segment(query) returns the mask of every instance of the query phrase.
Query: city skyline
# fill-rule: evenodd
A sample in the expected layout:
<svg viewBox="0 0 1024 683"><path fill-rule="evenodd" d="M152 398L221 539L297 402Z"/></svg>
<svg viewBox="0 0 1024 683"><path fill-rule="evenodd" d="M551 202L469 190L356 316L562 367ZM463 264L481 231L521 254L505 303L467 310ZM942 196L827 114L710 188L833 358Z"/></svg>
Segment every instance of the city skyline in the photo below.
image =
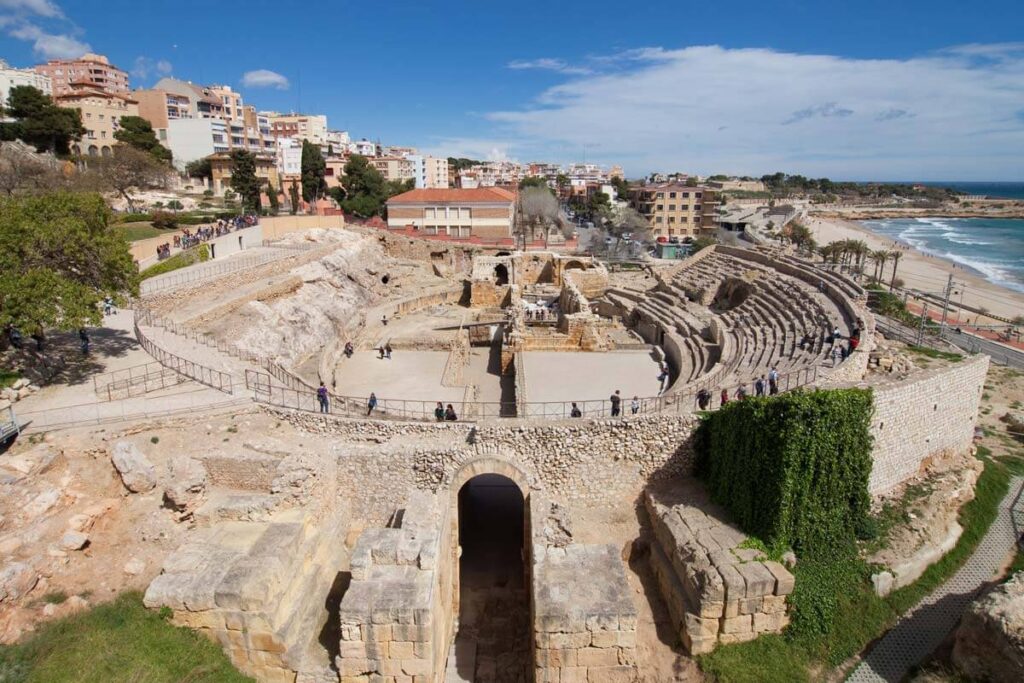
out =
<svg viewBox="0 0 1024 683"><path fill-rule="evenodd" d="M546 10L543 20L502 15L500 25L485 7L453 2L442 9L402 3L316 5L269 22L259 19L267 3L207 7L201 3L54 2L50 0L1 0L0 5L0 56L18 67L93 50L130 73L132 88L150 87L167 74L202 84L222 83L237 89L258 109L326 114L332 127L390 144L415 146L429 154L478 158L621 164L631 178L655 171L759 175L779 171L844 180L1022 180L1019 159L1024 143L1024 43L1013 41L1020 12L1009 3L992 2L983 13L950 3L907 3L897 9L870 2L854 8L761 7L739 3L725 15L710 8L665 6L644 17L627 15L608 3L564 3ZM175 24L201 10L207 21Z"/></svg>

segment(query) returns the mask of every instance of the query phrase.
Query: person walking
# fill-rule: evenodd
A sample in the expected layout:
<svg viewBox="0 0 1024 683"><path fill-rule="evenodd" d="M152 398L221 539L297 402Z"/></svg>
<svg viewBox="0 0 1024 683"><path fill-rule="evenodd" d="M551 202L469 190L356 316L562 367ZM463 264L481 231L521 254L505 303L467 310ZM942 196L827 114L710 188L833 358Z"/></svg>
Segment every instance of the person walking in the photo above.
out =
<svg viewBox="0 0 1024 683"><path fill-rule="evenodd" d="M582 413L578 406L576 402L572 402L571 406L570 417L575 418L582 418Z"/></svg>
<svg viewBox="0 0 1024 683"><path fill-rule="evenodd" d="M697 397L698 404L701 410L706 410L711 400L711 393L705 388L698 390Z"/></svg>
<svg viewBox="0 0 1024 683"><path fill-rule="evenodd" d="M773 366L770 370L768 374L769 388L769 395L776 395L778 392L778 384L779 374L776 367Z"/></svg>
<svg viewBox="0 0 1024 683"><path fill-rule="evenodd" d="M383 346L380 346L378 349L379 355L379 359L384 359L385 357L385 350Z"/></svg>
<svg viewBox="0 0 1024 683"><path fill-rule="evenodd" d="M620 391L616 390L610 398L611 406L611 416L614 417L619 416L621 411L621 406L620 408L621 400Z"/></svg>
<svg viewBox="0 0 1024 683"><path fill-rule="evenodd" d="M392 348L389 341L388 341L384 347L385 353L387 359L391 359L392 357Z"/></svg>
<svg viewBox="0 0 1024 683"><path fill-rule="evenodd" d="M445 421L457 421L457 415L454 409L452 404L448 404L445 413Z"/></svg>
<svg viewBox="0 0 1024 683"><path fill-rule="evenodd" d="M640 402L638 396L634 396L631 402L631 414L635 415L639 412L640 408Z"/></svg>
<svg viewBox="0 0 1024 683"><path fill-rule="evenodd" d="M445 419L445 410L444 406L441 402L437 402L434 412L434 415L437 422L443 422Z"/></svg>
<svg viewBox="0 0 1024 683"><path fill-rule="evenodd" d="M388 324L388 320L386 314L383 314L381 320L383 326L387 326Z"/></svg>
<svg viewBox="0 0 1024 683"><path fill-rule="evenodd" d="M319 405L320 413L329 413L329 404L328 391L323 381L321 381L317 391L317 398Z"/></svg>
<svg viewBox="0 0 1024 683"><path fill-rule="evenodd" d="M661 371L658 377L659 385L660 383L659 391L659 395L665 391L667 381L670 375L667 367L663 366Z"/></svg>
<svg viewBox="0 0 1024 683"><path fill-rule="evenodd" d="M89 353L90 345L90 340L86 328L80 328L78 334L80 341L80 347L82 355L86 355ZM19 343L15 348L21 348L20 341L20 332L19 334Z"/></svg>
<svg viewBox="0 0 1024 683"><path fill-rule="evenodd" d="M841 353L839 344L833 344L831 352L832 364L832 368L838 365L840 353Z"/></svg>
<svg viewBox="0 0 1024 683"><path fill-rule="evenodd" d="M724 388L721 391L720 399L721 401L721 406L725 406L729 401L728 390Z"/></svg>
<svg viewBox="0 0 1024 683"><path fill-rule="evenodd" d="M747 396L747 391L743 385L741 385L735 390L735 395L736 399L740 401L744 400Z"/></svg>
<svg viewBox="0 0 1024 683"><path fill-rule="evenodd" d="M377 396L376 398L375 393L371 392L367 405L368 405L368 409L367 416L370 416L373 411L376 407L378 403Z"/></svg>
<svg viewBox="0 0 1024 683"><path fill-rule="evenodd" d="M764 396L765 392L765 379L763 375L757 379L754 384L755 394L758 398Z"/></svg>

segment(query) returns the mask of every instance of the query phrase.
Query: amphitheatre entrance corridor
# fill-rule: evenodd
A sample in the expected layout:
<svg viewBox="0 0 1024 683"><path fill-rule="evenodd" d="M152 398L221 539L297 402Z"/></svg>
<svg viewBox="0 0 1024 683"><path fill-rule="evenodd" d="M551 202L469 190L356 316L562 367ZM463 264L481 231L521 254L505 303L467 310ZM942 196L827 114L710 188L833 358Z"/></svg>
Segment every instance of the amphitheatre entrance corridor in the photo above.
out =
<svg viewBox="0 0 1024 683"><path fill-rule="evenodd" d="M454 646L454 657L450 657L446 682L458 681L516 683L530 680L533 672L530 651L531 633L528 588L524 572L525 505L522 493L515 482L499 474L480 474L464 484L458 494L458 538L462 553L459 562L459 627Z"/></svg>

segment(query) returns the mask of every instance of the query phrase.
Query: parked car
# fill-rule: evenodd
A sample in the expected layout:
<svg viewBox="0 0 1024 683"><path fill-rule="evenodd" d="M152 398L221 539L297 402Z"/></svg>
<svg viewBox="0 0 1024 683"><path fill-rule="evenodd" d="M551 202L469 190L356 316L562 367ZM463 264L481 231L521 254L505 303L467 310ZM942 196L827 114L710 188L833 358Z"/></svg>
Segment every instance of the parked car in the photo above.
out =
<svg viewBox="0 0 1024 683"><path fill-rule="evenodd" d="M668 240L670 244L680 244L679 237L674 235L673 236L669 236Z"/></svg>
<svg viewBox="0 0 1024 683"><path fill-rule="evenodd" d="M669 239L667 236L661 235L663 236L658 236L656 240L657 242L663 244L668 243Z"/></svg>
<svg viewBox="0 0 1024 683"><path fill-rule="evenodd" d="M614 238L610 236L607 236L604 241L606 245L612 245L614 242Z"/></svg>

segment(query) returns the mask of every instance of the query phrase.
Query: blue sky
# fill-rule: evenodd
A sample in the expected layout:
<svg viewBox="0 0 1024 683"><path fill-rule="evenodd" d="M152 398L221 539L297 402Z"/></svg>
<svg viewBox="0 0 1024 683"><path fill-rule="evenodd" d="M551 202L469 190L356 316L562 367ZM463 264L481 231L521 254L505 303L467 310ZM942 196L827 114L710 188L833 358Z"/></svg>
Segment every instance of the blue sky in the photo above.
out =
<svg viewBox="0 0 1024 683"><path fill-rule="evenodd" d="M165 73L199 82L231 84L259 108L326 113L332 126L387 143L418 146L434 153L493 158L621 163L632 177L654 170L759 174L779 170L840 179L1024 180L1024 9L1019 2L680 2L551 2L534 5L463 2L347 1L294 3L223 0L0 0L0 56L18 66L91 48L131 72L134 86L149 86Z"/></svg>

